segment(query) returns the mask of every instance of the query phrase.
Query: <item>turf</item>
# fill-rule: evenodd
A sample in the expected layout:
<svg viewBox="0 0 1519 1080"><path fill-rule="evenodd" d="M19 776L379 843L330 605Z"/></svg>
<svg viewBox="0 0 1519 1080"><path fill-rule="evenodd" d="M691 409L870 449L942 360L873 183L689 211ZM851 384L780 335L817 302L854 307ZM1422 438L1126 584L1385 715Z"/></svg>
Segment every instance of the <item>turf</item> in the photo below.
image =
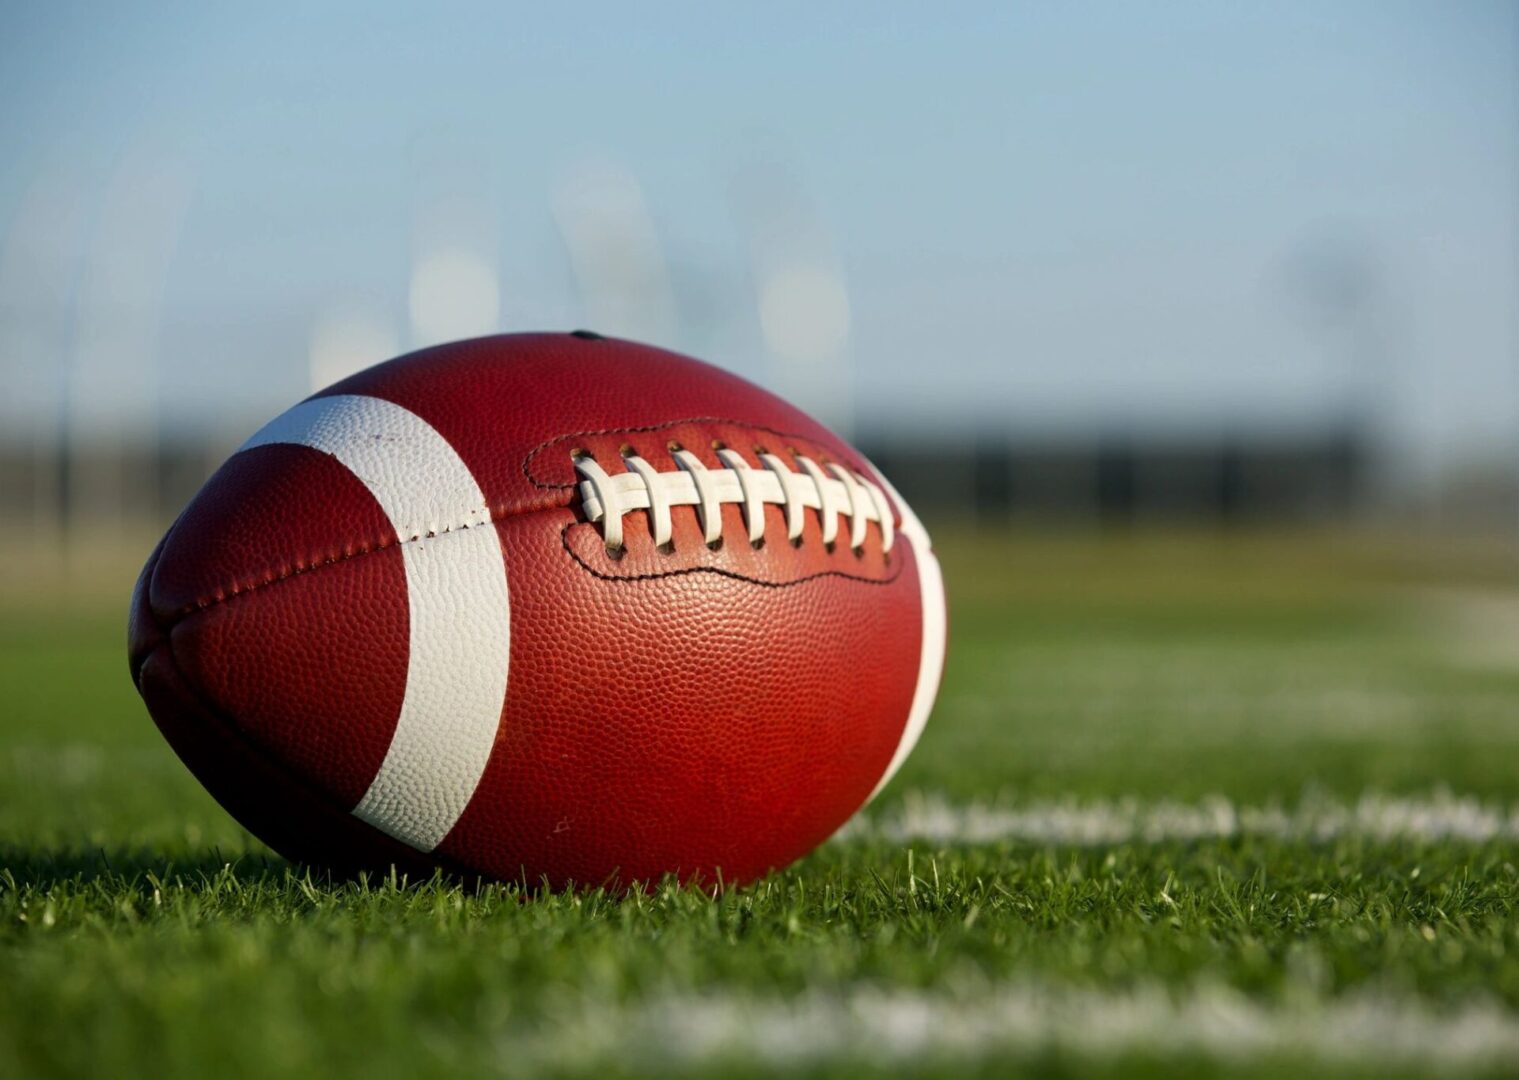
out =
<svg viewBox="0 0 1519 1080"><path fill-rule="evenodd" d="M646 1075L737 1073L1119 1076L1207 1073L1510 1074L1519 1066L1519 781L1519 643L1501 640L1519 569L1507 546L1431 544L1356 536L1145 533L1079 538L948 530L941 544L952 603L952 651L940 705L916 755L863 822L792 869L716 897L663 884L647 895L548 895L520 887L462 888L448 881L325 882L270 855L215 807L162 744L125 678L120 590L87 588L60 606L35 584L9 589L0 634L0 958L0 1058L23 1076ZM1323 828L1170 827L1174 810L1218 805L1319 821L1315 807L1413 806L1385 828L1375 813ZM964 835L902 826L924 802L978 815L995 826ZM1069 827L1095 808L1149 822L1120 837Z"/></svg>

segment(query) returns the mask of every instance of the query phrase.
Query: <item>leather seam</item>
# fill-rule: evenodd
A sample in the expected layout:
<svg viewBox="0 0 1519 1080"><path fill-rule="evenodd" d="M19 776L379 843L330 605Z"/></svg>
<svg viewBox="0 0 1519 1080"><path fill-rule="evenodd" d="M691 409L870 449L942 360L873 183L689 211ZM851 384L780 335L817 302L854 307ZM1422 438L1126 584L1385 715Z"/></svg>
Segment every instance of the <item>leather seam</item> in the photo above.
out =
<svg viewBox="0 0 1519 1080"><path fill-rule="evenodd" d="M883 578L870 578L837 570L820 571L785 582L769 581L713 566L688 567L661 572L632 575L612 575L596 569L584 561L569 544L568 533L578 522L571 522L561 530L561 544L572 560L588 573L601 580L614 583L650 581L699 573L709 573L771 589L789 588L823 578L834 577L864 585L885 586L895 583L901 575L900 561L895 562L896 568L890 576Z"/></svg>
<svg viewBox="0 0 1519 1080"><path fill-rule="evenodd" d="M567 504L518 510L502 509L489 511L487 520L451 525L424 535L389 540L381 539L345 551L340 554L304 565L295 565L269 576L244 584L234 583L222 586L188 604L179 607L166 619L154 619L165 633L185 619L199 612L209 610L287 580L395 547L421 542L466 529L496 525L509 518L567 508ZM724 424L767 433L783 439L793 439L816 444L816 440L800 434L788 433L762 425L717 417L693 417L644 426L596 429L563 433L540 443L523 458L521 470L527 481L540 490L573 491L577 483L560 484L539 481L530 471L533 459L555 443L575 438L599 435L650 432L685 424L700 423ZM768 587L778 585L711 567L669 572L675 574L705 570ZM812 576L833 575L872 584L884 583L834 571ZM636 580L613 575L606 578L615 581ZM576 558L588 572L603 576ZM168 532L170 536L179 524L177 520ZM148 600L151 611L151 585Z"/></svg>
<svg viewBox="0 0 1519 1080"><path fill-rule="evenodd" d="M166 619L154 618L160 629L166 632L190 616L231 602L239 598L291 579L354 560L368 555L414 543L420 543L472 528L493 527L506 519L568 508L562 505L513 511L491 512L488 520L451 526L420 536L378 541L353 548L333 557L303 565L295 565L273 575L244 584L235 583L217 588L209 595L177 609ZM151 586L148 603L151 611ZM170 530L171 537L178 522Z"/></svg>

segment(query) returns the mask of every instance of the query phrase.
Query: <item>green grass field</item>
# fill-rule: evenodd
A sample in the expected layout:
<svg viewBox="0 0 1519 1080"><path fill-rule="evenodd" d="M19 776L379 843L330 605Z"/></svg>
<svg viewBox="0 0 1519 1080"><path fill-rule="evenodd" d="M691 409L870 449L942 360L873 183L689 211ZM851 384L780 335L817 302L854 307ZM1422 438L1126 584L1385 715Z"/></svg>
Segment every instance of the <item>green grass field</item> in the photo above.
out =
<svg viewBox="0 0 1519 1080"><path fill-rule="evenodd" d="M525 895L509 886L468 892L445 881L323 883L273 857L216 808L163 744L128 682L122 637L129 571L91 565L59 601L46 573L8 584L0 614L0 1075L126 1077L773 1074L1147 1076L1199 1074L1514 1075L1519 1061L1519 558L1501 545L1396 542L1372 536L1166 534L1076 538L947 532L939 539L951 596L951 656L938 708L918 751L889 790L836 839L786 873L715 898L666 886L645 895Z"/></svg>

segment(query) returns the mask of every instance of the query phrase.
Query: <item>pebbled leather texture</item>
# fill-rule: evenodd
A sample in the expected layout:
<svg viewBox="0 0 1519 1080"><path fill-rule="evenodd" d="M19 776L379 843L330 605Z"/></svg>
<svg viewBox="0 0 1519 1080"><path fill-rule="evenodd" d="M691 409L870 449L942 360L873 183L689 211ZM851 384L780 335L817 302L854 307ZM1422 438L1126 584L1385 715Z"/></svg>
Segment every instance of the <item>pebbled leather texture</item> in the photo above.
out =
<svg viewBox="0 0 1519 1080"><path fill-rule="evenodd" d="M462 509L461 528L494 530L509 598L509 626L471 630L461 649L436 624L442 602L467 626L481 591L416 594L457 547L443 494L435 521L397 526L377 499L427 504L427 466L377 479L366 439L406 438L357 426L348 464L274 425L211 478L151 557L134 596L129 643L134 678L163 734L222 805L281 854L341 870L428 867L553 885L645 882L671 872L687 880L745 882L792 861L834 832L870 795L896 753L919 679L924 619L919 561L928 555L900 539L887 554L874 524L861 551L823 543L817 512L808 510L800 543L788 543L782 508L767 507L764 544L751 547L738 505L723 507L722 543L707 547L693 506L672 509L673 548L656 549L643 510L625 517L626 548L609 555L597 527L580 514L572 451L591 452L613 472L628 449L665 471L676 446L721 469L716 449L803 455L875 478L869 462L804 414L738 378L690 359L628 342L544 333L486 338L425 350L364 371L316 397L393 403L437 433L473 476L486 505ZM488 691L451 706L455 684L504 674L505 696L482 751L462 811L437 790L436 766L411 756L450 757L449 709L495 707ZM389 793L438 830L400 828L363 810L382 774ZM415 459L408 447L379 446L380 461ZM421 732L426 745L406 747L397 726ZM424 600L432 629L415 625Z"/></svg>

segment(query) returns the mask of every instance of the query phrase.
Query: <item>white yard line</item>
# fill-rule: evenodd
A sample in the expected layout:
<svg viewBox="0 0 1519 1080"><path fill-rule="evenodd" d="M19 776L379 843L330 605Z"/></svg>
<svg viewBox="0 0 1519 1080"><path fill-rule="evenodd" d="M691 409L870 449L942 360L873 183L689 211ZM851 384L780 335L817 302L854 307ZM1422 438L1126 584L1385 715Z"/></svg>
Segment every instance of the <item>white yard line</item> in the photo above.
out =
<svg viewBox="0 0 1519 1080"><path fill-rule="evenodd" d="M1275 1058L1458 1070L1519 1064L1519 1017L1488 1000L1440 1011L1414 998L1366 994L1330 999L1311 991L1287 997L1291 1004L1266 1004L1218 986L1172 992L1156 986L1116 992L1032 983L963 987L954 992L868 989L809 992L784 1000L718 993L658 998L623 1005L607 1002L553 1011L545 1024L504 1034L500 1040L503 1068L535 1061L569 1067L611 1061L635 1069L703 1066L729 1060L755 1065L793 1067L853 1061L887 1065L939 1060L962 1062L996 1057L1026 1058L1050 1052L1110 1060L1130 1055L1199 1056L1225 1061L1252 1061Z"/></svg>
<svg viewBox="0 0 1519 1080"><path fill-rule="evenodd" d="M1368 792L1350 802L1325 796L1307 796L1292 806L1277 803L1242 805L1218 796L1197 801L1076 799L1043 801L971 801L957 804L937 794L911 793L894 805L859 816L836 835L835 842L877 839L898 842L917 840L948 844L981 844L1005 841L1074 845L1209 839L1255 836L1293 840L1327 840L1345 837L1393 840L1483 842L1493 840L1519 840L1519 807L1438 791L1421 796L1407 797Z"/></svg>
<svg viewBox="0 0 1519 1080"><path fill-rule="evenodd" d="M1443 647L1449 659L1461 666L1502 670L1519 668L1519 591L1511 589L1487 589L1427 588L1410 594L1420 606L1424 626Z"/></svg>
<svg viewBox="0 0 1519 1080"><path fill-rule="evenodd" d="M1138 798L1029 800L1005 799L954 801L938 793L917 791L862 812L835 835L834 843L874 840L974 845L1008 841L1079 846L1132 842L1181 841L1255 836L1291 840L1320 841L1346 837L1374 839L1481 843L1494 840L1519 841L1519 803L1504 803L1438 789L1421 795L1403 797L1370 790L1351 800L1310 794L1293 802L1239 803L1218 795L1195 801ZM100 782L109 770L128 769L141 776L183 769L167 748L134 746L110 750L94 744L63 743L45 746L24 745L0 749L0 772L49 782L65 788L85 788Z"/></svg>

